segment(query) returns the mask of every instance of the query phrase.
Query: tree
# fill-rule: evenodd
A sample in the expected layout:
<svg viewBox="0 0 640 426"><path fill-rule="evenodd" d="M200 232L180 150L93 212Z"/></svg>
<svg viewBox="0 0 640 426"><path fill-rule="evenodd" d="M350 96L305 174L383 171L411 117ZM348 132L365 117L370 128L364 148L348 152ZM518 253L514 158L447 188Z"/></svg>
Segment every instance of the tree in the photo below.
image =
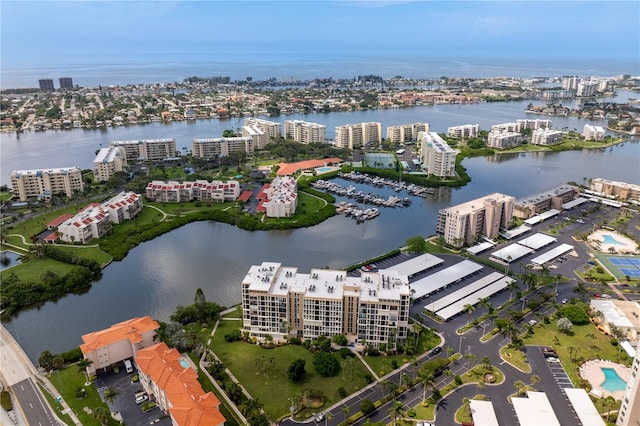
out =
<svg viewBox="0 0 640 426"><path fill-rule="evenodd" d="M509 283L508 287L510 291L510 300L512 300L514 292L519 290L519 285L517 281L515 280L514 280Z"/></svg>
<svg viewBox="0 0 640 426"><path fill-rule="evenodd" d="M331 354L326 352L318 352L314 355L313 362L314 366L316 370L321 376L325 377L329 377L337 375L341 369L339 361Z"/></svg>
<svg viewBox="0 0 640 426"><path fill-rule="evenodd" d="M109 412L110 411L103 407L98 407L93 410L93 415L96 420L102 425L107 425L111 416Z"/></svg>
<svg viewBox="0 0 640 426"><path fill-rule="evenodd" d="M292 362L289 367L287 373L289 380L296 382L301 380L306 373L305 365L307 360L301 359L297 359Z"/></svg>
<svg viewBox="0 0 640 426"><path fill-rule="evenodd" d="M246 399L239 407L240 412L246 417L250 417L253 413L260 413L263 405L256 399Z"/></svg>
<svg viewBox="0 0 640 426"><path fill-rule="evenodd" d="M433 374L429 372L425 372L420 374L420 378L423 385L423 403L425 402L426 398L426 391L428 386L432 388L432 391L435 387L435 378Z"/></svg>
<svg viewBox="0 0 640 426"><path fill-rule="evenodd" d="M88 382L88 377L87 368L93 364L93 361L83 357L76 364L79 373L84 372Z"/></svg>
<svg viewBox="0 0 640 426"><path fill-rule="evenodd" d="M108 404L111 410L112 413L113 411L113 405L112 405L115 400L120 393L118 391L111 388L106 388L108 389L104 391L103 396L104 401Z"/></svg>
<svg viewBox="0 0 640 426"><path fill-rule="evenodd" d="M416 237L411 237L406 240L407 250L410 252L420 253L424 253L426 249L426 244L425 239L421 236L414 236Z"/></svg>
<svg viewBox="0 0 640 426"><path fill-rule="evenodd" d="M470 317L471 313L475 310L474 306L470 304L465 304L464 306L464 310L466 311L468 315L468 319L467 324L468 325L470 321Z"/></svg>
<svg viewBox="0 0 640 426"><path fill-rule="evenodd" d="M402 403L402 402L395 400L394 401L392 405L389 409L389 413L393 416L394 422L395 425L398 418L399 417L401 417L404 412L404 407Z"/></svg>
<svg viewBox="0 0 640 426"><path fill-rule="evenodd" d="M54 369L53 364L53 360L54 356L53 355L50 351L46 350L41 353L41 354L38 360L38 363L40 367L47 371L53 370Z"/></svg>
<svg viewBox="0 0 640 426"><path fill-rule="evenodd" d="M376 409L374 404L371 400L367 399L363 399L360 405L360 410L365 416L371 413Z"/></svg>
<svg viewBox="0 0 640 426"><path fill-rule="evenodd" d="M586 287L584 282L579 281L576 286L573 290L573 292L579 294L580 297L583 302L584 302L584 296L586 295L587 291Z"/></svg>
<svg viewBox="0 0 640 426"><path fill-rule="evenodd" d="M346 346L348 345L348 341L346 337L342 334L341 334L334 336L333 339L332 339L335 344L339 346Z"/></svg>

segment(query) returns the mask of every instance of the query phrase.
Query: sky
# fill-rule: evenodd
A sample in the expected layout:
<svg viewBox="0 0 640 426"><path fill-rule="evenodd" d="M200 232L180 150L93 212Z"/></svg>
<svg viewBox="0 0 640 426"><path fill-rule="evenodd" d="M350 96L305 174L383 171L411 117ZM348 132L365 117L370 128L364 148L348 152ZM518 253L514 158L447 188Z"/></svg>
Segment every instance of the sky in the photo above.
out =
<svg viewBox="0 0 640 426"><path fill-rule="evenodd" d="M42 1L20 1L0 0L0 66L4 69L56 66L64 64L139 63L158 61L191 62L217 60L261 61L266 58L292 62L322 58L379 57L388 59L418 57L445 58L482 58L564 60L578 59L595 61L626 60L640 68L640 2L636 1L401 1L177 1Z"/></svg>

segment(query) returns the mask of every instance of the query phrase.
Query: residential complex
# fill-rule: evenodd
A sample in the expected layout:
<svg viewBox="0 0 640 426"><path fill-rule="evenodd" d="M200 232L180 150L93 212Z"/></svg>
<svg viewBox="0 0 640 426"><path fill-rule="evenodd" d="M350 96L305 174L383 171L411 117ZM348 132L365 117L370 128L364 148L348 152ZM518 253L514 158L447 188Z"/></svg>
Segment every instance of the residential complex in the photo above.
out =
<svg viewBox="0 0 640 426"><path fill-rule="evenodd" d="M598 84L597 82L587 81L582 81L578 84L576 92L576 96L581 97L590 97L595 95Z"/></svg>
<svg viewBox="0 0 640 426"><path fill-rule="evenodd" d="M176 203L195 200L206 202L222 202L235 201L240 194L240 185L238 181L215 181L209 182L205 180L197 180L193 182L161 181L153 181L148 184L145 191L147 199L158 202L172 203Z"/></svg>
<svg viewBox="0 0 640 426"><path fill-rule="evenodd" d="M532 145L552 145L560 142L563 138L563 132L557 130L553 130L540 128L533 131L531 141Z"/></svg>
<svg viewBox="0 0 640 426"><path fill-rule="evenodd" d="M435 132L420 132L421 138L420 157L423 169L430 175L441 177L455 176L455 161L458 152L452 148Z"/></svg>
<svg viewBox="0 0 640 426"><path fill-rule="evenodd" d="M632 184L621 182L613 181L601 178L595 178L591 180L590 189L593 191L604 194L604 195L613 196L625 201L630 200L640 202L640 185Z"/></svg>
<svg viewBox="0 0 640 426"><path fill-rule="evenodd" d="M73 82L71 77L60 77L59 80L60 89L73 89Z"/></svg>
<svg viewBox="0 0 640 426"><path fill-rule="evenodd" d="M290 176L278 176L270 184L265 184L258 194L257 198L259 205L257 210L260 212L266 212L266 217L290 217L295 213L298 203L297 184L296 179Z"/></svg>
<svg viewBox="0 0 640 426"><path fill-rule="evenodd" d="M106 182L118 172L121 172L126 164L121 147L111 146L109 147L100 149L93 162L93 166L94 180L101 182Z"/></svg>
<svg viewBox="0 0 640 426"><path fill-rule="evenodd" d="M419 133L422 132L429 132L429 123L415 123L413 124L406 124L394 126L390 126L387 128L386 139L392 142L397 143L405 143L409 142L416 141Z"/></svg>
<svg viewBox="0 0 640 426"><path fill-rule="evenodd" d="M479 131L479 124L472 125L471 123L466 125L455 126L447 128L447 136L460 139L465 139L474 137L478 137Z"/></svg>
<svg viewBox="0 0 640 426"><path fill-rule="evenodd" d="M119 224L126 220L130 220L134 218L142 211L143 205L141 195L133 192L124 192L124 191L104 202L101 204L101 208L106 212L107 212L112 223Z"/></svg>
<svg viewBox="0 0 640 426"><path fill-rule="evenodd" d="M533 119L519 119L514 122L503 123L494 125L491 128L491 132L513 132L522 133L526 129L530 129L534 130L539 129L547 129L551 128L552 122L551 120Z"/></svg>
<svg viewBox="0 0 640 426"><path fill-rule="evenodd" d="M513 215L518 218L527 219L537 214L553 209L560 210L563 203L570 201L576 197L579 193L578 188L567 184L563 184L548 190L516 200Z"/></svg>
<svg viewBox="0 0 640 426"><path fill-rule="evenodd" d="M410 300L410 289L407 277L390 270L363 273L358 277L350 277L344 270L312 269L309 274L299 273L296 267L286 267L274 262L264 262L260 265L252 266L242 282L243 331L258 338L265 338L268 334L277 340L283 340L288 336L295 336L304 339L314 339L322 335L331 337L342 333L352 342L359 344L370 344L376 347L391 340L404 341L407 335Z"/></svg>
<svg viewBox="0 0 640 426"><path fill-rule="evenodd" d="M246 125L242 127L242 137L246 138L247 137L251 138L250 146L256 149L263 149L270 141L270 140L267 134L257 126L253 125Z"/></svg>
<svg viewBox="0 0 640 426"><path fill-rule="evenodd" d="M352 150L371 145L379 146L382 139L382 124L378 122L369 122L371 123L348 124L335 127L335 145L338 147Z"/></svg>
<svg viewBox="0 0 640 426"><path fill-rule="evenodd" d="M112 141L109 146L116 147L120 147L122 150L124 161L131 163L138 161L160 161L177 156L175 139L171 138L163 139L138 140L118 141Z"/></svg>
<svg viewBox="0 0 640 426"><path fill-rule="evenodd" d="M220 402L212 392L204 392L198 380L197 369L188 356L180 354L176 349L169 347L163 342L135 351L135 362L138 368L140 383L145 391L150 395L161 410L171 417L173 426L215 426L224 425L225 419L219 410Z"/></svg>
<svg viewBox="0 0 640 426"><path fill-rule="evenodd" d="M511 227L515 198L501 193L495 193L471 201L439 210L438 216L437 233L442 236L447 244L456 247L473 244L483 236L490 239L498 236L501 227L506 228Z"/></svg>
<svg viewBox="0 0 640 426"><path fill-rule="evenodd" d="M504 131L506 132L494 131L492 130L488 135L487 146L491 148L502 149L507 149L521 144L522 140L522 135L518 132Z"/></svg>
<svg viewBox="0 0 640 426"><path fill-rule="evenodd" d="M625 390L624 398L623 398L618 415L616 426L637 426L640 421L640 348L636 348L635 356L631 368L631 374Z"/></svg>
<svg viewBox="0 0 640 426"><path fill-rule="evenodd" d="M312 143L326 143L326 126L320 124L298 120L287 120L285 122L284 137L299 143L307 144Z"/></svg>
<svg viewBox="0 0 640 426"><path fill-rule="evenodd" d="M54 89L53 79L40 79L39 82L39 86L40 90L45 91L53 91Z"/></svg>
<svg viewBox="0 0 640 426"><path fill-rule="evenodd" d="M31 198L36 197L39 199L49 200L54 195L64 194L68 198L72 197L75 193L81 193L85 190L80 168L76 167L67 167L65 168L48 169L18 170L12 171L10 175L11 186L13 193L19 197L20 201L24 202Z"/></svg>
<svg viewBox="0 0 640 426"><path fill-rule="evenodd" d="M213 159L221 157L226 157L233 153L240 152L248 154L252 154L254 149L254 136L243 136L241 137L227 137L200 139L193 139L192 144L192 155L195 157L207 159Z"/></svg>
<svg viewBox="0 0 640 426"><path fill-rule="evenodd" d="M86 334L82 336L82 342L80 349L85 359L92 362L87 368L87 374L91 376L96 374L101 369L106 369L119 362L133 357L137 351L154 344L154 336L160 325L148 316L138 318L134 318L114 325L107 329Z"/></svg>
<svg viewBox="0 0 640 426"><path fill-rule="evenodd" d="M245 126L252 126L256 127L262 131L267 137L269 141L277 139L283 136L282 135L281 124L277 122L274 122L256 118L251 117L249 118L245 118L244 123Z"/></svg>
<svg viewBox="0 0 640 426"><path fill-rule="evenodd" d="M600 141L604 140L605 134L605 130L600 126L594 126L586 123L583 129L582 136L587 140Z"/></svg>

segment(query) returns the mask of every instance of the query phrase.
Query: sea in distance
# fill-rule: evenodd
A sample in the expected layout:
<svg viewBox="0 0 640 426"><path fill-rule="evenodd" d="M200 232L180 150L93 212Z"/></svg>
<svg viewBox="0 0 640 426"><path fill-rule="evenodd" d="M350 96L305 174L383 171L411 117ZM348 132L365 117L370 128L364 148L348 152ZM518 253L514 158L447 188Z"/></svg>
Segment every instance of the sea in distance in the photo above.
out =
<svg viewBox="0 0 640 426"><path fill-rule="evenodd" d="M442 190L430 198L413 197L412 206L402 209L382 208L378 218L358 225L352 219L336 216L314 227L287 231L249 232L225 224L210 222L193 223L138 246L122 261L114 262L103 271L103 278L82 294L72 294L19 313L4 324L34 361L44 349L59 353L81 344L81 335L136 316L148 315L166 321L176 306L191 304L197 288L203 288L207 299L229 307L240 302L240 282L251 265L271 261L298 267L303 274L316 267L342 268L400 247L412 236L434 234L438 209L496 192L522 197L571 181L582 183L585 178L599 177L639 184L640 144L636 138L606 149L547 153L512 154L465 159L463 163L473 180L463 188ZM94 130L51 131L0 135L2 176L4 182L12 169L76 165L83 168L90 168L96 150L112 141L174 136L178 147L189 146L192 138L219 136L224 129L238 127L239 121L202 120L168 124L154 123L145 125ZM379 121L386 125L427 121L434 131L443 132L449 126L468 123L479 123L481 127L525 117L524 109L529 101L466 105L439 105L411 108L277 117L278 121L297 118L326 124L329 132L336 125L366 121ZM581 129L587 121L574 117L553 117L529 116L552 119L554 128ZM390 189L366 188L384 196L392 195ZM634 93L620 91L617 99L633 97Z"/></svg>

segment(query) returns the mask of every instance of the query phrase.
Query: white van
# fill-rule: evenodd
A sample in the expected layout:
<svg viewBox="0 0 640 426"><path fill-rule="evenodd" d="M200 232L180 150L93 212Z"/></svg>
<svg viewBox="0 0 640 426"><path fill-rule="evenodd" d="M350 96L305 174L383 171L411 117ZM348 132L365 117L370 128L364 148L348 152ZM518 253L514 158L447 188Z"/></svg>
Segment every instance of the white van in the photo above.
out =
<svg viewBox="0 0 640 426"><path fill-rule="evenodd" d="M129 359L125 359L124 362L125 368L127 373L132 373L133 371L133 367L131 362Z"/></svg>

